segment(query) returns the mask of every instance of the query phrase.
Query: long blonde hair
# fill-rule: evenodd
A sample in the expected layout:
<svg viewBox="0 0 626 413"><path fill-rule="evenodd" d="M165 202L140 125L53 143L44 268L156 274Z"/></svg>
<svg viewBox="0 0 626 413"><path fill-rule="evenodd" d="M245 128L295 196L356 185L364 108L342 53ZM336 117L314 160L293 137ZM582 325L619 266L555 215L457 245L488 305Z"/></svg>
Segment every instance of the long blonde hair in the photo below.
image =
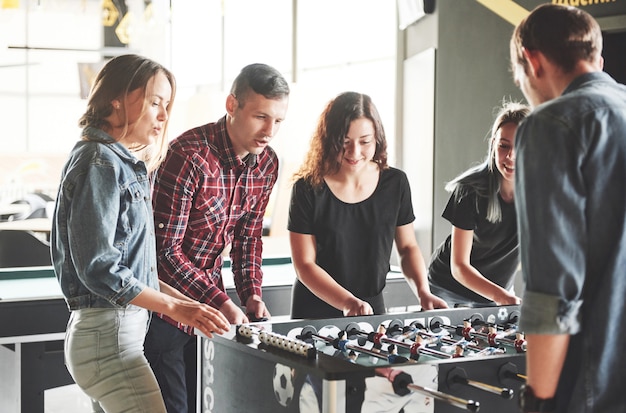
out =
<svg viewBox="0 0 626 413"><path fill-rule="evenodd" d="M449 192L454 193L456 201L459 200L471 190L475 191L479 197L489 198L486 217L489 222L496 223L502 221L502 214L498 197L500 190L500 183L502 176L497 167L495 158L496 152L496 137L499 130L504 124L511 123L518 125L530 112L530 108L522 103L505 101L501 107L495 119L491 129L491 135L489 139L488 154L482 163L465 171L446 184L445 189Z"/></svg>
<svg viewBox="0 0 626 413"><path fill-rule="evenodd" d="M106 63L97 75L90 92L86 111L79 120L79 126L84 127L90 126L96 128L106 130L112 127L107 119L113 112L112 101L116 99L122 100L130 93L138 89L143 89L145 102L146 86L151 79L159 73L163 73L170 83L172 90L170 102L167 108L168 120L173 104L176 91L176 83L173 74L162 65L150 59L137 55L129 54L116 57ZM135 147L131 149L139 153L146 164L148 171L152 172L158 167L165 157L168 148L167 131L168 121L164 125L161 137L154 145ZM128 121L126 117L122 135L117 139L122 139L128 132ZM83 136L83 139L89 140L88 136Z"/></svg>

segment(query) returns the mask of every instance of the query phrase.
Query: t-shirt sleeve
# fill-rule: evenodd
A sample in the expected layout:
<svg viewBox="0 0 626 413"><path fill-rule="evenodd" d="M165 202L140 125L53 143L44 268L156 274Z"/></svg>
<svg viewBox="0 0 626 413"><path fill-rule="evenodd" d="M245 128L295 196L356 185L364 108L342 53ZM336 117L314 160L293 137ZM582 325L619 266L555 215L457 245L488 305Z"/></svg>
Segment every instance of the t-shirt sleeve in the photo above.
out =
<svg viewBox="0 0 626 413"><path fill-rule="evenodd" d="M415 220L415 217L413 209L411 193L410 185L407 177L405 173L401 173L400 200L400 207L398 213L398 217L397 221L396 226L402 226L411 223Z"/></svg>
<svg viewBox="0 0 626 413"><path fill-rule="evenodd" d="M314 189L302 179L299 179L293 186L292 188L288 220L288 230L292 232L306 234L312 234L314 229L313 221L314 221Z"/></svg>
<svg viewBox="0 0 626 413"><path fill-rule="evenodd" d="M446 206L442 214L442 217L449 221L453 225L458 228L466 230L476 230L477 214L477 202L475 194L471 193L464 194L458 197L453 193L450 197Z"/></svg>

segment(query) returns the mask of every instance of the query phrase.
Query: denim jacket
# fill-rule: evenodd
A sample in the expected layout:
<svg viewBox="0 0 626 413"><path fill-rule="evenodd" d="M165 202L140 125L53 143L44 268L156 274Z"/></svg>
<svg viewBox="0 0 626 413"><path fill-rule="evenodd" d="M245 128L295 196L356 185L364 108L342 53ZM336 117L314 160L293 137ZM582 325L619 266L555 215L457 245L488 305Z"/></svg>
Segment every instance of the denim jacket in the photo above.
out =
<svg viewBox="0 0 626 413"><path fill-rule="evenodd" d="M158 289L158 278L156 270L156 256L150 180L144 163L133 156L129 150L101 130L86 127L82 133L92 140L77 143L63 169L61 182L56 202L51 238L52 259L55 272L70 310L85 308L123 308L147 286Z"/></svg>
<svg viewBox="0 0 626 413"><path fill-rule="evenodd" d="M626 362L623 353L626 333L626 228L626 86L617 83L605 72L582 74L568 86L560 97L535 108L530 116L520 123L516 137L516 200L519 226L522 269L526 285L519 326L528 334L570 334L569 346L557 392L557 412L578 413L624 412L626 404L624 385Z"/></svg>

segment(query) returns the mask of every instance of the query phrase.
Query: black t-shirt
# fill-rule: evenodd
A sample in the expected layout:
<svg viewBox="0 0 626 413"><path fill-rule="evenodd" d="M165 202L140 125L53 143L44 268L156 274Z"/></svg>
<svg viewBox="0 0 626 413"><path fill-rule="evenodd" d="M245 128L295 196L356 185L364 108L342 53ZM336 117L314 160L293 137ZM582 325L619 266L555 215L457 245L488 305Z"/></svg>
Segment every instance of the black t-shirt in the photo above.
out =
<svg viewBox="0 0 626 413"><path fill-rule="evenodd" d="M288 231L314 235L316 240L316 263L329 273L338 283L361 299L375 296L381 293L385 285L393 242L396 228L414 221L409 183L405 173L397 169L389 168L381 172L378 184L374 192L369 198L357 203L346 203L336 198L325 182L319 189L313 189L310 184L301 179L296 182L292 190L288 226ZM315 301L305 294L299 295L294 288L293 300L298 302L300 309L305 307L303 301ZM291 314L295 318L317 318L319 314ZM301 284L297 291L306 290Z"/></svg>
<svg viewBox="0 0 626 413"><path fill-rule="evenodd" d="M519 244L517 234L516 212L514 203L506 203L498 196L502 213L502 222L492 223L486 220L488 198L478 197L474 191L468 191L468 194L462 197L457 201L453 193L450 198L442 216L457 228L474 231L470 262L484 277L506 289L510 289L514 281L514 275L519 263ZM475 293L462 285L453 278L450 267L451 245L451 234L437 249L432 256L429 270L429 280L431 284L455 293L477 303L487 303L491 301L482 296Z"/></svg>

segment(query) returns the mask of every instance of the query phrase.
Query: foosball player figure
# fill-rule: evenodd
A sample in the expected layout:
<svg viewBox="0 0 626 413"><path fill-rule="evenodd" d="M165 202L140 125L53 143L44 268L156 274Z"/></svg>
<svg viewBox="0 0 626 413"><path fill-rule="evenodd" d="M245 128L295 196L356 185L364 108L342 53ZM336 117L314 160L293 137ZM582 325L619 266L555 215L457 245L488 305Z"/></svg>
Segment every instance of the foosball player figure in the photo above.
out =
<svg viewBox="0 0 626 413"><path fill-rule="evenodd" d="M398 364L405 363L409 361L409 359L403 356L398 355L398 351L396 345L392 344L391 343L388 347L388 361L392 364Z"/></svg>
<svg viewBox="0 0 626 413"><path fill-rule="evenodd" d="M522 353L526 352L526 342L525 337L523 332L516 332L516 337L514 341L514 345L515 349L518 353Z"/></svg>
<svg viewBox="0 0 626 413"><path fill-rule="evenodd" d="M413 344L409 347L410 357L411 359L416 361L419 360L420 354L419 349L432 343L436 342L438 339L434 337L427 339L420 335L416 334Z"/></svg>
<svg viewBox="0 0 626 413"><path fill-rule="evenodd" d="M368 338L372 343L373 341L373 349L376 350L380 351L382 347L382 339L386 338L386 329L385 325L381 323L378 327L376 332L374 333L370 333Z"/></svg>
<svg viewBox="0 0 626 413"><path fill-rule="evenodd" d="M475 354L482 356L485 356L498 354L502 354L506 353L506 349L502 347L488 347Z"/></svg>
<svg viewBox="0 0 626 413"><path fill-rule="evenodd" d="M338 336L335 340L336 342L334 346L336 348L343 352L347 351L346 345L348 344L347 335L346 331L345 330L341 330L338 334Z"/></svg>
<svg viewBox="0 0 626 413"><path fill-rule="evenodd" d="M452 356L453 358L457 358L464 357L464 346L461 344L456 344L454 353Z"/></svg>
<svg viewBox="0 0 626 413"><path fill-rule="evenodd" d="M357 354L354 350L350 350L348 354L348 361L354 363L356 363L356 359L358 358L358 352Z"/></svg>
<svg viewBox="0 0 626 413"><path fill-rule="evenodd" d="M415 337L414 342L410 347L409 351L410 353L410 358L415 361L419 360L420 354L419 349L425 345L423 337L418 334Z"/></svg>
<svg viewBox="0 0 626 413"><path fill-rule="evenodd" d="M475 329L472 327L471 322L469 319L465 319L464 321L463 319L463 327L461 331L463 337L468 341L472 341L473 338L471 334L475 332Z"/></svg>
<svg viewBox="0 0 626 413"><path fill-rule="evenodd" d="M495 325L493 324L489 324L488 329L487 339L489 346L493 347L497 347L497 329Z"/></svg>

